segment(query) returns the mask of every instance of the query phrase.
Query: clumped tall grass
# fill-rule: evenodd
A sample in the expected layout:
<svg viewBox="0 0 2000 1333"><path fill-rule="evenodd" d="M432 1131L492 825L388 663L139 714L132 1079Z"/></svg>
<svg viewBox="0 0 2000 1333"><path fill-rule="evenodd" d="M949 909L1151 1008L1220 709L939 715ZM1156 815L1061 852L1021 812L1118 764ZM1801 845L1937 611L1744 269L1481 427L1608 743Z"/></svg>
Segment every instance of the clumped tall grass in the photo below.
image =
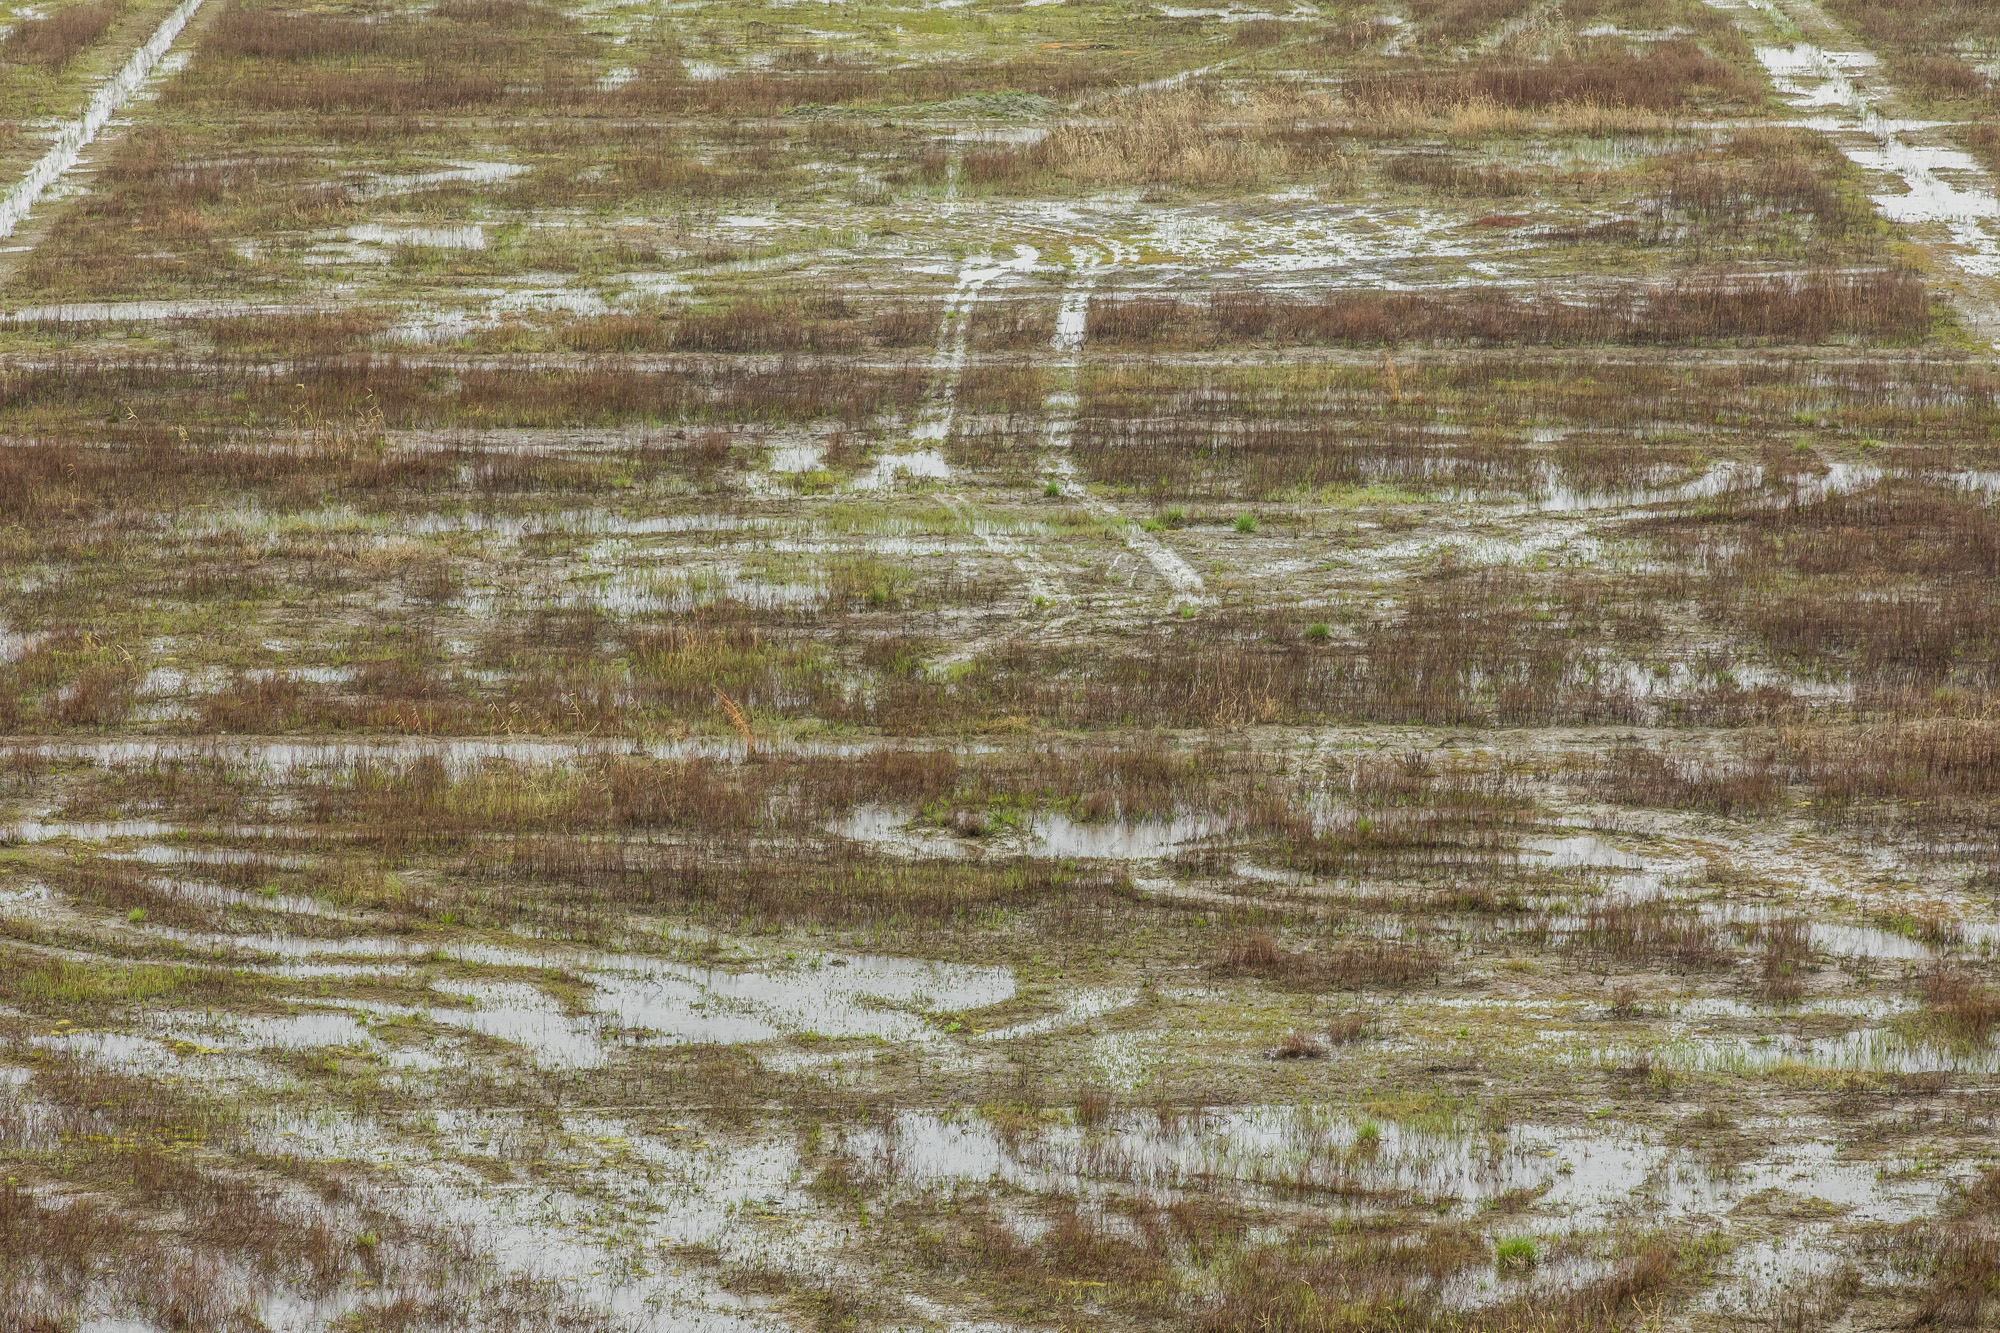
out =
<svg viewBox="0 0 2000 1333"><path fill-rule="evenodd" d="M120 14L122 5L115 0L98 0L94 3L71 3L46 16L22 19L14 25L0 43L0 61L34 64L49 69L61 69L102 38Z"/></svg>
<svg viewBox="0 0 2000 1333"><path fill-rule="evenodd" d="M1576 954L1625 965L1664 966L1676 971L1714 970L1731 966L1735 955L1718 929L1691 909L1668 903L1652 902L1593 905L1566 935L1565 947Z"/></svg>
<svg viewBox="0 0 2000 1333"><path fill-rule="evenodd" d="M2000 16L1978 0L1886 0L1878 4L1847 0L1834 0L1828 8L1873 46L1886 51L1893 76L1914 86L1917 91L1934 98L1970 97L1990 101L1995 95L1994 85L1962 58L1965 52L1989 48L2000 39Z"/></svg>
<svg viewBox="0 0 2000 1333"><path fill-rule="evenodd" d="M1976 976L1961 969L1942 967L1934 970L1921 979L1921 993L1938 1021L1954 1039L1983 1045L2000 1024L2000 998Z"/></svg>
<svg viewBox="0 0 2000 1333"><path fill-rule="evenodd" d="M1257 976L1285 985L1315 989L1370 990L1407 988L1434 980L1442 969L1441 957L1423 946L1395 940L1329 942L1319 949L1296 952L1285 948L1266 930L1249 930L1231 939L1213 966L1220 974Z"/></svg>
<svg viewBox="0 0 2000 1333"><path fill-rule="evenodd" d="M1794 1003L1804 994L1804 973L1810 969L1813 956L1808 923L1797 917L1762 924L1757 933L1761 948L1761 993L1766 1000L1778 1003Z"/></svg>
<svg viewBox="0 0 2000 1333"><path fill-rule="evenodd" d="M1548 1328L1604 1333L1620 1328L1625 1314L1668 1286L1677 1268L1675 1246L1666 1240L1641 1240L1600 1275L1551 1297L1517 1296L1467 1311L1452 1310L1445 1286L1476 1265L1490 1268L1492 1250L1485 1238L1466 1226L1437 1225L1410 1232L1391 1226L1301 1232L1285 1241L1246 1247L1231 1257L1217 1304L1202 1315L1200 1326L1208 1333L1232 1333L1279 1326L1307 1333L1350 1333L1389 1328L1456 1330L1465 1333L1519 1333Z"/></svg>
<svg viewBox="0 0 2000 1333"><path fill-rule="evenodd" d="M1629 805L1690 809L1718 815L1735 816L1767 813L1779 807L1784 797L1784 782L1770 755L1757 756L1742 764L1708 764L1694 758L1628 745L1614 750L1608 765L1608 798Z"/></svg>
<svg viewBox="0 0 2000 1333"><path fill-rule="evenodd" d="M1701 249L1719 238L1741 233L1762 219L1810 217L1823 241L1870 229L1874 223L1873 207L1851 179L1851 169L1827 140L1804 130L1743 130L1715 148L1692 149L1665 157L1647 198L1647 207L1662 224L1656 241Z"/></svg>
<svg viewBox="0 0 2000 1333"><path fill-rule="evenodd" d="M413 1224L355 1191L338 1173L294 1158L271 1158L252 1151L240 1110L156 1080L97 1069L64 1052L37 1051L30 1081L0 1086L0 1150L10 1154L9 1176L0 1183L0 1318L8 1329L47 1333L73 1326L76 1310L107 1299L172 1329L250 1326L271 1300L320 1300L353 1283L391 1287L395 1301L358 1307L402 1323L531 1326L548 1313L548 1295L495 1276L469 1238ZM25 1043L9 1043L8 1055L24 1056ZM470 1294L465 1278L482 1277Z"/></svg>
<svg viewBox="0 0 2000 1333"><path fill-rule="evenodd" d="M1747 627L1781 659L1821 673L1846 675L1871 702L1949 683L1983 689L1994 679L1996 630L2000 630L2000 607L1992 595L1993 578L2000 573L2000 522L1980 496L1943 481L1889 475L1865 487L1816 494L1804 483L1782 504L1747 504L1726 495L1697 514L1651 525L1663 545L1677 559L1708 571L1702 596L1708 616Z"/></svg>
<svg viewBox="0 0 2000 1333"><path fill-rule="evenodd" d="M1940 1216L1906 1223L1892 1232L1887 1248L1918 1277L1918 1299L1913 1321L1923 1326L1950 1329L1973 1329L1986 1324L2000 1299L2000 1212L2000 1171L1989 1169L1959 1194Z"/></svg>
<svg viewBox="0 0 2000 1333"><path fill-rule="evenodd" d="M1320 100L1287 91L1263 92L1234 102L1202 88L1147 93L1094 105L1089 116L1063 121L1031 146L981 148L965 154L962 170L967 186L1016 193L1048 188L1093 189L1114 185L1211 190L1248 185L1309 170L1324 180L1338 180L1348 169L1339 135L1325 130L1326 108Z"/></svg>
<svg viewBox="0 0 2000 1333"><path fill-rule="evenodd" d="M287 13L241 3L232 5L210 29L189 72L168 91L169 102L185 106L232 104L263 113L460 114L490 109L509 100L573 106L593 87L575 60L579 50L572 21L555 9L535 4L443 6L426 19L391 17L378 20L317 13Z"/></svg>
<svg viewBox="0 0 2000 1333"><path fill-rule="evenodd" d="M1318 876L1397 877L1448 873L1509 861L1517 852L1522 832L1534 824L1534 802L1502 775L1442 772L1432 757L1413 752L1392 760L1360 761L1344 771L1328 773L1329 811L1309 814L1296 803L1282 808L1252 807L1248 831L1275 838L1277 861Z"/></svg>

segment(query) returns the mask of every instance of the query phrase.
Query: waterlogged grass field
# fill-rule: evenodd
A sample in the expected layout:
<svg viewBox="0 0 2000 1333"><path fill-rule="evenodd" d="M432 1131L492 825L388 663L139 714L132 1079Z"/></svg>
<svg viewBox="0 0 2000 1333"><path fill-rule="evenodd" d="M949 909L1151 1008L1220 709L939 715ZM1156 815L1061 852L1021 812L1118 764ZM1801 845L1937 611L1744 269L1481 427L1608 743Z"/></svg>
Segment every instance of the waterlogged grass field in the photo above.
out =
<svg viewBox="0 0 2000 1333"><path fill-rule="evenodd" d="M1281 10L1112 0L760 3L741 0L45 0L0 8L0 1322L24 1333L874 1333L1578 1333L2000 1326L2000 254L2000 8L1979 0L1314 0Z"/></svg>

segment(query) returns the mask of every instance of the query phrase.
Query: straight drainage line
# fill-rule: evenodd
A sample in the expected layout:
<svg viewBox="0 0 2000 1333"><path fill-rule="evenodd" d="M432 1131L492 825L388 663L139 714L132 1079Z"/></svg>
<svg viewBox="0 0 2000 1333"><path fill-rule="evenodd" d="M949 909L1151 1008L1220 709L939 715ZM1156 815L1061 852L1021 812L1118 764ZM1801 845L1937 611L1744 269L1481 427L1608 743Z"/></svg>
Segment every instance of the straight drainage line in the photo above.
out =
<svg viewBox="0 0 2000 1333"><path fill-rule="evenodd" d="M144 82L203 1L183 0L116 74L97 90L82 117L65 125L50 149L0 201L0 238L9 237L47 190L76 165L83 151Z"/></svg>

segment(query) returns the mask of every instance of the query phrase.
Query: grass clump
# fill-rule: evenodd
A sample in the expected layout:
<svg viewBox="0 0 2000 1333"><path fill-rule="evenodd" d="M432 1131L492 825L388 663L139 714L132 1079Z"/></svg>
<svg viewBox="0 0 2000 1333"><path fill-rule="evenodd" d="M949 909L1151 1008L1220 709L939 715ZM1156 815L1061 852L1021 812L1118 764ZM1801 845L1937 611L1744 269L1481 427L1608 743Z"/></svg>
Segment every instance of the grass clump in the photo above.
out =
<svg viewBox="0 0 2000 1333"><path fill-rule="evenodd" d="M61 69L102 38L122 12L122 5L115 0L99 0L95 3L71 3L46 16L23 19L15 24L0 43L0 60L34 65L50 70Z"/></svg>

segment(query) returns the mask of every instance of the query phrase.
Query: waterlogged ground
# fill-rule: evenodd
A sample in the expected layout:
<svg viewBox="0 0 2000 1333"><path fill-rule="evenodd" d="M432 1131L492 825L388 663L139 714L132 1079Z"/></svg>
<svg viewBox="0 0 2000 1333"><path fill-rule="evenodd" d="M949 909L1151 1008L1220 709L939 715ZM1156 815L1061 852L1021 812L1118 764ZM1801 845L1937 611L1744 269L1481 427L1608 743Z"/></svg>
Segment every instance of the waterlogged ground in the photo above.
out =
<svg viewBox="0 0 2000 1333"><path fill-rule="evenodd" d="M44 1330L1487 1330L1984 1328L2000 1323L1999 725L2000 493L2000 23L1979 3L1434 0L1267 10L1062 3L307 6L211 0L199 4L33 5L0 22L0 1326Z"/></svg>

